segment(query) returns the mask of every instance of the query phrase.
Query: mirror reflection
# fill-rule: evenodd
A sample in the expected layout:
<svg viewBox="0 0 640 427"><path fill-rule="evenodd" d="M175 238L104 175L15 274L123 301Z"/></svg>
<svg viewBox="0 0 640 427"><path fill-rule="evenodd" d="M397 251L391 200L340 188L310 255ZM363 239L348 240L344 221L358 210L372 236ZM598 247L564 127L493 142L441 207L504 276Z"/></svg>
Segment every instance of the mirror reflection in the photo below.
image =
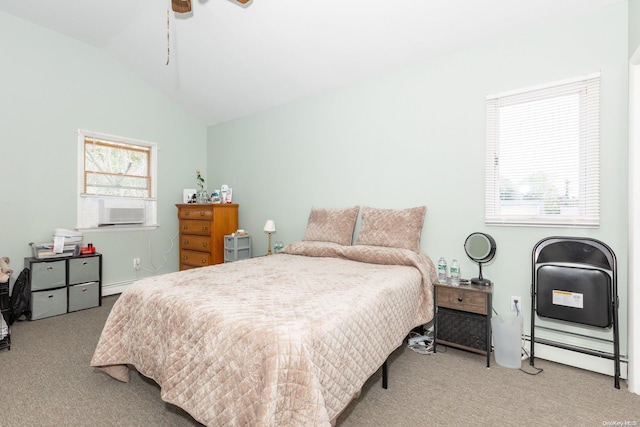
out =
<svg viewBox="0 0 640 427"><path fill-rule="evenodd" d="M494 239L489 235L485 233L476 232L469 235L466 240L464 245L465 251L469 258L478 263L479 267L479 276L471 279L471 284L490 286L492 282L488 279L484 278L482 274L482 264L490 261L494 258L496 251L496 244Z"/></svg>

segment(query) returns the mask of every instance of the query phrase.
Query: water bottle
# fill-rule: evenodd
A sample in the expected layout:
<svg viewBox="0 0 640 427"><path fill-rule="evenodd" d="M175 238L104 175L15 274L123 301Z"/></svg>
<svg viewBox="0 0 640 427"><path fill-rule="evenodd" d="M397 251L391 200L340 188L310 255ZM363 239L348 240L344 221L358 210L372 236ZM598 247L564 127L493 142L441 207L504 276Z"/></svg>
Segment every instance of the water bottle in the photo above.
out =
<svg viewBox="0 0 640 427"><path fill-rule="evenodd" d="M460 285L460 268L457 260L455 259L454 259L451 264L450 268L451 286L456 286L456 287Z"/></svg>
<svg viewBox="0 0 640 427"><path fill-rule="evenodd" d="M438 262L437 267L437 279L438 283L442 284L446 284L447 282L447 263L443 256L441 257Z"/></svg>

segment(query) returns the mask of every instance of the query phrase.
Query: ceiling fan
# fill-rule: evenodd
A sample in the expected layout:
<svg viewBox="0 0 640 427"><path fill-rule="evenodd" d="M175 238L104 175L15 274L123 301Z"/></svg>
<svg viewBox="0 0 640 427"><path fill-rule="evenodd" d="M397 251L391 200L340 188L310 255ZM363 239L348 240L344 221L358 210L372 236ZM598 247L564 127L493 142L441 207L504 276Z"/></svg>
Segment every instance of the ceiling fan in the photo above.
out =
<svg viewBox="0 0 640 427"><path fill-rule="evenodd" d="M191 11L191 0L172 0L172 10L177 13L187 13ZM239 3L244 4L248 3L250 1L248 0L234 0Z"/></svg>

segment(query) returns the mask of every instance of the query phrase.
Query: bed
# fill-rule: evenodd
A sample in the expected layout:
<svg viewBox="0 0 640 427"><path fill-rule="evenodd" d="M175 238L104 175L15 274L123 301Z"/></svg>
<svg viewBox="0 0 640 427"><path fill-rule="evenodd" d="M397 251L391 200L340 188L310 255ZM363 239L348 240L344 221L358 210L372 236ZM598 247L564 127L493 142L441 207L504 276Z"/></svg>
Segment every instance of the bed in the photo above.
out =
<svg viewBox="0 0 640 427"><path fill-rule="evenodd" d="M313 209L303 241L288 245L278 254L147 278L133 283L117 300L108 318L90 365L122 381L127 381L132 368L159 383L162 399L182 408L203 424L210 426L282 426L332 425L371 375L377 371L413 328L433 319L432 283L435 279L434 262L413 243L411 248L399 247L386 235L383 240L368 240L367 226L365 208L362 214L363 226L356 244L351 245L351 239L328 239L326 221L333 225L338 210L320 210L331 214L319 219L325 229L314 238ZM331 237L336 230L329 227Z"/></svg>

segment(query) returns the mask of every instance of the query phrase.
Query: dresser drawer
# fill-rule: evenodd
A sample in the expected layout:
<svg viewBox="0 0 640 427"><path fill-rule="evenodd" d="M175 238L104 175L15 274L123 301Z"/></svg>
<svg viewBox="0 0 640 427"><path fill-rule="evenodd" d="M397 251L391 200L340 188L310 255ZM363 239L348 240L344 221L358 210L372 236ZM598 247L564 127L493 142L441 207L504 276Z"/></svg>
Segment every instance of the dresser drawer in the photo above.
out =
<svg viewBox="0 0 640 427"><path fill-rule="evenodd" d="M186 250L182 250L180 262L183 264L190 265L196 267L205 266L210 264L210 255L209 253Z"/></svg>
<svg viewBox="0 0 640 427"><path fill-rule="evenodd" d="M90 257L74 258L69 260L69 285L91 282L96 282L100 280L100 272L99 257L95 256L96 257Z"/></svg>
<svg viewBox="0 0 640 427"><path fill-rule="evenodd" d="M32 291L61 287L66 285L66 260L58 260L60 261L44 262L38 262L31 264L30 269L31 278L30 281Z"/></svg>
<svg viewBox="0 0 640 427"><path fill-rule="evenodd" d="M201 219L211 221L213 217L213 211L211 207L194 205L180 208L178 215L179 219L195 219L193 220Z"/></svg>
<svg viewBox="0 0 640 427"><path fill-rule="evenodd" d="M211 228L212 224L210 221L198 220L180 220L180 232L186 234L191 234L202 235L206 236L211 234Z"/></svg>
<svg viewBox="0 0 640 427"><path fill-rule="evenodd" d="M468 291L457 287L437 287L437 294L436 305L462 311L470 312L485 315L487 315L487 294L479 292Z"/></svg>
<svg viewBox="0 0 640 427"><path fill-rule="evenodd" d="M182 249L209 252L212 248L212 241L211 237L207 236L189 235L183 234L180 239Z"/></svg>

